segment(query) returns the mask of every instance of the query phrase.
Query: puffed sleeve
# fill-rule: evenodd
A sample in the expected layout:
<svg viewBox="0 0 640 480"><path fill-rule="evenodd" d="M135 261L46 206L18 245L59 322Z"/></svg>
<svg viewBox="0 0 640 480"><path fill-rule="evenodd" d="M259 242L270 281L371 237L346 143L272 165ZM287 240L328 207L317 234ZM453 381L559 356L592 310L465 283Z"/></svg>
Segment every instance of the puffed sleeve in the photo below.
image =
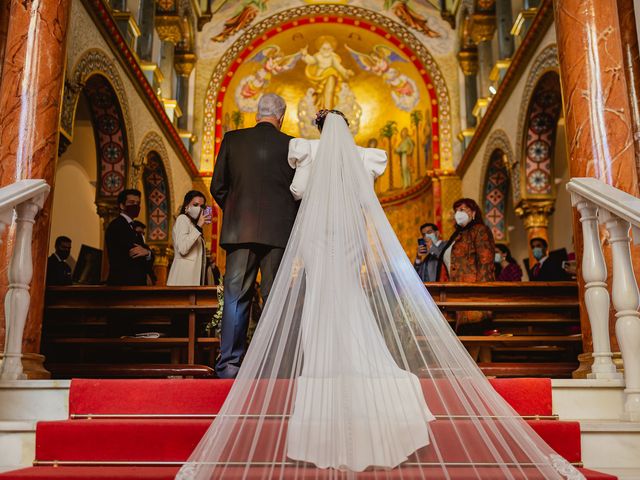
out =
<svg viewBox="0 0 640 480"><path fill-rule="evenodd" d="M374 179L382 175L386 169L387 163L387 153L383 150L375 148L364 148L364 161L367 171L371 173Z"/></svg>
<svg viewBox="0 0 640 480"><path fill-rule="evenodd" d="M296 200L300 200L304 194L304 191L308 183L312 158L311 151L311 143L305 139L295 138L290 141L289 146L288 160L291 167L296 169L290 190Z"/></svg>

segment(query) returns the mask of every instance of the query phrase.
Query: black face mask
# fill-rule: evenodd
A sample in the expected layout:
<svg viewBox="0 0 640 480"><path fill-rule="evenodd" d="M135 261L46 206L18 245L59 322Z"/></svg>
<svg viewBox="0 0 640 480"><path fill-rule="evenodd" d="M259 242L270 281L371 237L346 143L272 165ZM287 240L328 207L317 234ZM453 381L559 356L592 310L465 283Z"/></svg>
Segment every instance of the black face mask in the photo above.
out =
<svg viewBox="0 0 640 480"><path fill-rule="evenodd" d="M69 256L70 252L66 251L61 251L63 252L57 252L58 257L62 260L66 260Z"/></svg>
<svg viewBox="0 0 640 480"><path fill-rule="evenodd" d="M139 215L140 211L140 205L125 205L124 212L126 215L132 219L136 218Z"/></svg>

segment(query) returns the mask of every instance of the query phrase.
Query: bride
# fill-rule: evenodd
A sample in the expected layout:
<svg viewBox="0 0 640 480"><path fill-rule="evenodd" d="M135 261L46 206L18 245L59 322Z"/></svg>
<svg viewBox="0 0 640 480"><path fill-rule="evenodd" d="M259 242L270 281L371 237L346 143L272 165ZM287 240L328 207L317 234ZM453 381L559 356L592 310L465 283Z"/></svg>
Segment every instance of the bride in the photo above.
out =
<svg viewBox="0 0 640 480"><path fill-rule="evenodd" d="M177 479L299 479L404 478L578 479L585 478L563 458L553 452L514 410L496 393L457 338L424 287L396 237L375 194L372 181L384 171L387 158L382 150L357 148L340 111L320 111L315 122L321 131L321 140L293 139L289 148L289 162L297 171L290 191L303 200L280 269L240 372L219 414L178 475Z"/></svg>

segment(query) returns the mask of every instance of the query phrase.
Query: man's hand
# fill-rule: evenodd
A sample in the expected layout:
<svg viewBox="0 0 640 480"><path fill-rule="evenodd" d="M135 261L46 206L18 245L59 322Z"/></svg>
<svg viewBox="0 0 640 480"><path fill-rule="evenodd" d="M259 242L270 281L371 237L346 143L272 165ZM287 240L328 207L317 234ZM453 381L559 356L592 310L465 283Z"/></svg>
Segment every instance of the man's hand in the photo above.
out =
<svg viewBox="0 0 640 480"><path fill-rule="evenodd" d="M418 247L418 248L416 256L416 263L420 263L424 262L426 258L428 253L428 249L427 246L422 246L422 245Z"/></svg>
<svg viewBox="0 0 640 480"><path fill-rule="evenodd" d="M129 250L129 254L130 258L134 259L143 257L147 257L150 253L150 251L140 245L134 243L134 247Z"/></svg>

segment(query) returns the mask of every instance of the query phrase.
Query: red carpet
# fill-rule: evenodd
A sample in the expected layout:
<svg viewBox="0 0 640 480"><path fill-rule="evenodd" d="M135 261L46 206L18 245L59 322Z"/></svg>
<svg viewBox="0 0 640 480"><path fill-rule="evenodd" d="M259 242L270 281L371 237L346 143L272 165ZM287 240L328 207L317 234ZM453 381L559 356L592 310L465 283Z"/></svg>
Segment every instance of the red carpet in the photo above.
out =
<svg viewBox="0 0 640 480"><path fill-rule="evenodd" d="M212 419L178 418L136 419L73 419L73 415L128 414L200 415L217 414L233 382L224 380L73 380L69 400L70 420L38 423L36 434L36 458L38 462L81 462L84 466L38 466L2 474L0 478L27 479L172 479L179 468L173 464L185 461L210 424ZM548 416L552 414L551 399L551 382L546 379L499 379L490 381L497 392L505 398L519 414L527 416ZM526 421L554 450L571 462L579 463L581 459L579 423L536 419ZM462 480L476 478L479 471L483 479L503 478L505 474L492 467L475 468L465 467L449 468L445 475L440 469L429 467L402 470L402 479L422 478ZM439 400L434 402L434 382L424 381L423 386L430 407L436 415L458 414L452 389L461 387L438 381ZM468 441L470 432L476 432L468 419L447 419L431 423L434 441L454 442L459 432L463 432ZM284 466L283 471L273 472L260 467L251 467L251 478L290 478L304 472L304 478L317 479L329 478L327 471L310 468ZM258 442L274 443L273 438L287 434L273 421L263 426ZM449 448L444 460L448 462L469 462L463 455L464 447L459 449ZM431 448L414 453L413 460L424 462L437 461ZM268 406L270 411L277 411L288 392L287 383L275 389L283 394ZM223 480L241 478L246 470L239 468L225 472ZM525 473L513 471L514 478L531 479L539 478L539 474L530 471ZM582 470L588 479L616 479L608 475ZM357 479L374 479L374 472L358 474ZM132 462L130 466L104 465L112 462ZM487 458L473 458L472 462L483 463ZM266 457L265 448L255 448ZM256 455L254 462L265 459ZM479 437L477 444L482 445L484 441ZM93 461L99 465L87 465ZM244 452L237 452L240 458Z"/></svg>

